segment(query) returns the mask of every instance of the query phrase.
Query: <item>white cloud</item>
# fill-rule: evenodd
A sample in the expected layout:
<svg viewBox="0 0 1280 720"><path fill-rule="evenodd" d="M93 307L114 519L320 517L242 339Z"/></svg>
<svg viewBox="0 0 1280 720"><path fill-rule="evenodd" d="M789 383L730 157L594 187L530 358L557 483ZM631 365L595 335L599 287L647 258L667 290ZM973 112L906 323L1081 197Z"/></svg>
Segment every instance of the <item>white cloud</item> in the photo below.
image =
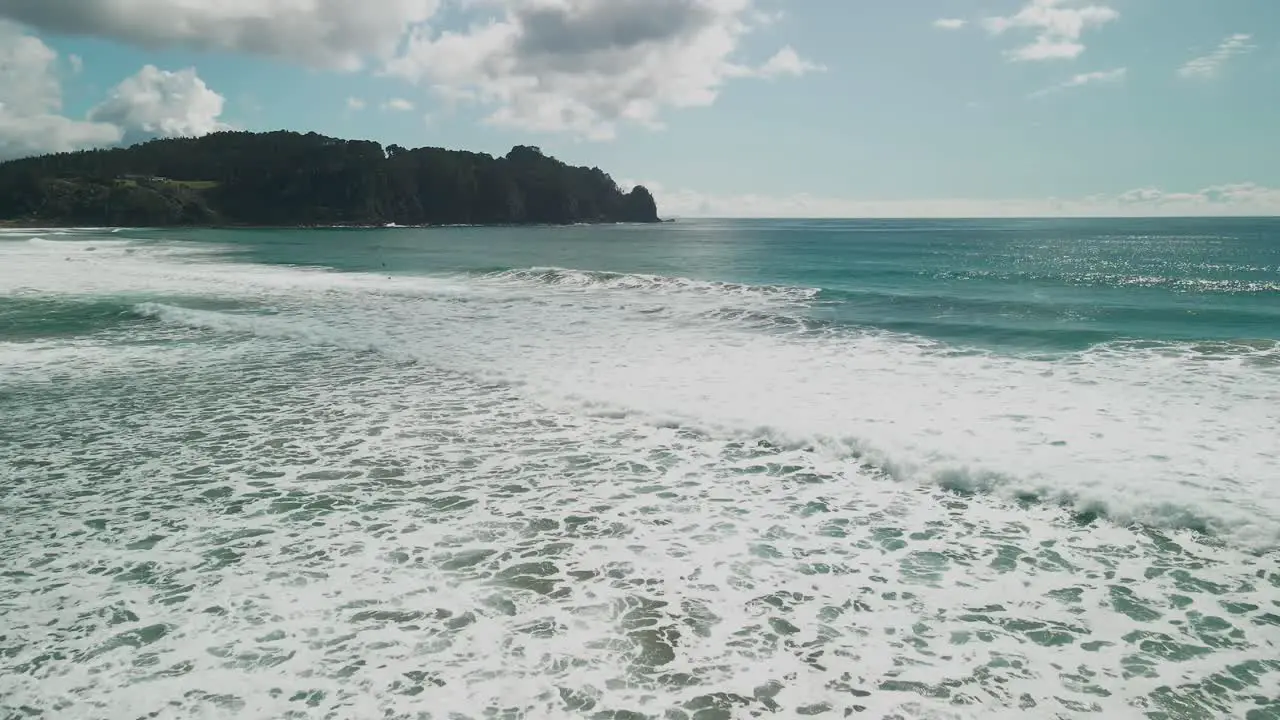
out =
<svg viewBox="0 0 1280 720"><path fill-rule="evenodd" d="M820 72L825 70L824 66L811 62L800 57L792 47L786 46L764 63L756 72L760 77L770 78L782 76L799 76L813 72Z"/></svg>
<svg viewBox="0 0 1280 720"><path fill-rule="evenodd" d="M1169 192L1154 188L1142 188L1115 195L1097 195L1078 198L1026 198L992 199L957 198L878 201L796 194L781 196L755 194L721 195L666 188L662 183L644 182L654 195L661 215L665 217L886 218L1045 217L1218 216L1255 216L1280 215L1280 188L1270 188L1252 183L1217 185L1190 192ZM626 189L636 183L622 183Z"/></svg>
<svg viewBox="0 0 1280 720"><path fill-rule="evenodd" d="M353 69L366 65L369 58L384 59L391 56L410 27L433 18L439 8L441 0L378 0L374 7L364 0L0 0L0 15L52 33L105 37L148 48L182 46L200 49L236 51L280 57L322 67Z"/></svg>
<svg viewBox="0 0 1280 720"><path fill-rule="evenodd" d="M1067 87L1076 87L1094 83L1112 83L1121 81L1127 76L1127 69L1123 67L1105 71L1099 71L1075 75L1062 86Z"/></svg>
<svg viewBox="0 0 1280 720"><path fill-rule="evenodd" d="M1076 58L1086 49L1080 39L1087 28L1103 25L1119 18L1119 12L1105 5L1087 4L1081 0L1030 0L1018 12L1010 16L986 18L984 25L992 34L1000 35L1012 30L1030 30L1036 33L1035 39L1029 44L1005 53L1012 61L1035 61Z"/></svg>
<svg viewBox="0 0 1280 720"><path fill-rule="evenodd" d="M594 139L613 138L619 122L659 128L664 109L706 106L714 103L722 86L730 79L797 74L818 69L786 47L761 67L745 66L735 59L743 37L770 17L757 12L754 0L470 0L471 7L492 10L492 15L462 31L435 32L420 26L411 33L405 53L390 63L387 71L425 85L449 102L477 102L493 108L487 120L493 124L535 131L563 131Z"/></svg>
<svg viewBox="0 0 1280 720"><path fill-rule="evenodd" d="M1109 70L1077 74L1064 82L1032 93L1031 97L1039 97L1062 90L1094 84L1115 84L1123 81L1127 75L1127 68L1122 67Z"/></svg>
<svg viewBox="0 0 1280 720"><path fill-rule="evenodd" d="M383 103L382 108L386 110L402 112L414 111L415 107L413 103L403 98L393 98Z"/></svg>
<svg viewBox="0 0 1280 720"><path fill-rule="evenodd" d="M49 153L66 152L114 144L121 140L121 129L111 124L78 121L54 114L24 115L10 112L5 108L0 108L0 161Z"/></svg>
<svg viewBox="0 0 1280 720"><path fill-rule="evenodd" d="M207 87L192 69L171 73L149 65L111 90L106 100L94 108L85 121L62 115L62 89L57 72L59 56L39 39L6 22L0 20L0 159L77 150L160 137L200 135L227 127L219 121L225 98ZM73 55L68 59L73 70L77 64Z"/></svg>
<svg viewBox="0 0 1280 720"><path fill-rule="evenodd" d="M120 141L121 131L116 126L104 123L77 121L61 116L61 86L56 72L58 55L41 41L6 22L0 21L0 160L50 152L64 152Z"/></svg>
<svg viewBox="0 0 1280 720"><path fill-rule="evenodd" d="M68 55L68 61L74 74L80 74L83 70L83 60L79 55L73 54Z"/></svg>
<svg viewBox="0 0 1280 720"><path fill-rule="evenodd" d="M939 18L932 23L935 28L946 30L959 30L963 28L968 24L967 20L955 18Z"/></svg>
<svg viewBox="0 0 1280 720"><path fill-rule="evenodd" d="M346 106L349 110L356 111L363 110L366 106L366 102L362 99L354 97L348 97L346 101Z"/></svg>
<svg viewBox="0 0 1280 720"><path fill-rule="evenodd" d="M25 34L18 28L7 23L0 23L0 105L9 110L32 114L56 111L61 107L61 87L56 71L57 53L47 46L38 38Z"/></svg>
<svg viewBox="0 0 1280 720"><path fill-rule="evenodd" d="M1254 46L1250 44L1251 34L1234 34L1223 40L1215 50L1206 55L1195 58L1189 61L1178 70L1178 74L1185 78L1205 79L1215 77L1219 72L1222 66L1233 57L1244 54L1252 50Z"/></svg>
<svg viewBox="0 0 1280 720"><path fill-rule="evenodd" d="M1129 191L1118 196L1115 201L1123 206L1161 210L1168 214L1213 215L1222 214L1245 215L1280 215L1280 188L1271 188L1250 182L1244 182L1210 186L1193 192L1168 192L1155 188L1143 188Z"/></svg>
<svg viewBox="0 0 1280 720"><path fill-rule="evenodd" d="M767 26L776 24L782 21L786 17L786 13L781 10L768 11L758 10L754 10L751 17L753 24L760 26Z"/></svg>
<svg viewBox="0 0 1280 720"><path fill-rule="evenodd" d="M562 131L597 139L612 137L620 123L658 128L666 110L711 105L728 80L798 75L822 69L787 46L761 65L738 58L743 37L755 28L776 23L783 14L758 7L762 0L379 0L374 8L365 0L0 0L0 18L10 18L50 33L102 37L149 49L172 47L251 53L348 71L372 66L421 84L448 101L479 103L488 108L487 122L535 131ZM442 6L475 23L462 29L444 30L436 22Z"/></svg>
<svg viewBox="0 0 1280 720"><path fill-rule="evenodd" d="M1006 53L1010 59L1018 61L1036 61L1062 59L1073 59L1077 57L1085 50L1085 46L1077 42L1072 41L1054 40L1042 36L1038 38L1031 44Z"/></svg>
<svg viewBox="0 0 1280 720"><path fill-rule="evenodd" d="M126 144L159 137L186 137L199 136L227 128L219 119L226 99L211 89L199 78L193 68L174 72L161 70L152 65L146 65L135 75L126 79L110 92L108 99L93 109L89 116L89 120L115 125L122 129Z"/></svg>

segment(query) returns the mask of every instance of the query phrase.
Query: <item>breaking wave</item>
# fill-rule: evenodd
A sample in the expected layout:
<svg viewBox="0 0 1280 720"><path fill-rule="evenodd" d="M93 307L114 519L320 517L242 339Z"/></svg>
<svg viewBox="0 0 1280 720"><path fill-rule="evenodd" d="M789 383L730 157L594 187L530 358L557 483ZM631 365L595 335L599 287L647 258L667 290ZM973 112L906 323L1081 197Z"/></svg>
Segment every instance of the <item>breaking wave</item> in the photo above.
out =
<svg viewBox="0 0 1280 720"><path fill-rule="evenodd" d="M1010 502L1058 505L1081 517L1195 531L1264 551L1280 546L1280 520L1248 490L1268 461L1261 446L1257 456L1228 457L1244 432L1265 443L1263 427L1247 428L1251 417L1263 418L1270 385L1226 391L1243 365L1227 365L1199 389L1168 394L1140 376L1162 371L1171 374L1163 387L1173 391L1188 360L1203 365L1204 353L1170 346L1107 347L1055 362L1001 358L987 354L939 353L939 346L899 341L888 335L819 334L801 340L752 334L747 327L657 328L630 328L624 338L586 320L562 320L553 328L531 315L473 334L460 329L446 336L438 318L383 313L335 322L318 317L220 312L147 302L136 307L137 314L179 326L379 354L399 362L423 363L492 383L516 386L549 406L616 420L626 419L699 434L798 449L897 481L939 486L955 492L988 494ZM1132 425L1148 394L1195 413L1169 426ZM1197 411L1217 391L1235 401L1238 418L1214 430L1210 414ZM733 322L777 323L777 316L733 314ZM1225 500L1206 488L1224 482L1237 487ZM1216 433L1218 449L1204 445ZM1126 385L1151 390L1136 395Z"/></svg>
<svg viewBox="0 0 1280 720"><path fill-rule="evenodd" d="M579 289L640 290L656 293L718 294L803 301L817 299L822 291L818 288L804 288L777 286L740 284L675 277L547 267L543 268L536 267L487 273L483 276L486 280L505 283L530 284Z"/></svg>

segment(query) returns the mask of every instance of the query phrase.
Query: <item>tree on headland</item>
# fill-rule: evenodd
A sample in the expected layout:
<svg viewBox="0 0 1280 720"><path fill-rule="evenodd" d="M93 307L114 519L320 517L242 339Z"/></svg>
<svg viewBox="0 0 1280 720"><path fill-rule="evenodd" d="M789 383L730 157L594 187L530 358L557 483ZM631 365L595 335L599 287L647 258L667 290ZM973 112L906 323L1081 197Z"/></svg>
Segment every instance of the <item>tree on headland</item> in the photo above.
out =
<svg viewBox="0 0 1280 720"><path fill-rule="evenodd" d="M61 224L153 226L192 225L261 225L268 226L582 223L659 221L653 196L642 186L625 193L602 169L570 166L531 146L516 146L503 157L431 147L413 149L367 141L340 140L313 133L278 132L221 132L197 138L155 140L130 147L54 154L0 163L0 221Z"/></svg>

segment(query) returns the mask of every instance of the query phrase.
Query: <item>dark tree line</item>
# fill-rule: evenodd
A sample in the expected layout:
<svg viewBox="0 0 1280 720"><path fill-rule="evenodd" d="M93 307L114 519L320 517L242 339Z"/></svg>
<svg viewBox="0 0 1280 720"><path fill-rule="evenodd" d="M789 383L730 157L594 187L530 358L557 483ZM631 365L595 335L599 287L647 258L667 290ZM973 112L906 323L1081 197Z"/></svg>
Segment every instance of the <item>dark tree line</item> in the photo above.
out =
<svg viewBox="0 0 1280 720"><path fill-rule="evenodd" d="M282 131L269 133L225 132L194 138L156 140L130 147L55 154L0 163L0 221L33 223L147 226L194 225L562 224L582 222L658 222L653 196L642 186L624 194L610 176L599 169L570 166L529 146L516 146L504 157L438 148L406 149L393 144L385 149L377 142L341 140L318 135Z"/></svg>

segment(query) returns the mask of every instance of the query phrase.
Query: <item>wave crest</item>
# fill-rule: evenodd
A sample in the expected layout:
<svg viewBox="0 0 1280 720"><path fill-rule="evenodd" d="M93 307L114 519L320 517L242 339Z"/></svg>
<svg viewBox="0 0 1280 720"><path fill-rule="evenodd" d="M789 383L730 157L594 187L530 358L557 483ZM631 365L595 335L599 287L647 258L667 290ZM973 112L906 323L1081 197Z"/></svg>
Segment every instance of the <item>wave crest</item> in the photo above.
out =
<svg viewBox="0 0 1280 720"><path fill-rule="evenodd" d="M540 285L580 289L635 290L657 293L718 294L802 301L817 299L822 289L769 285L758 285L698 280L681 277L549 267L531 267L483 274L486 280L506 283Z"/></svg>

